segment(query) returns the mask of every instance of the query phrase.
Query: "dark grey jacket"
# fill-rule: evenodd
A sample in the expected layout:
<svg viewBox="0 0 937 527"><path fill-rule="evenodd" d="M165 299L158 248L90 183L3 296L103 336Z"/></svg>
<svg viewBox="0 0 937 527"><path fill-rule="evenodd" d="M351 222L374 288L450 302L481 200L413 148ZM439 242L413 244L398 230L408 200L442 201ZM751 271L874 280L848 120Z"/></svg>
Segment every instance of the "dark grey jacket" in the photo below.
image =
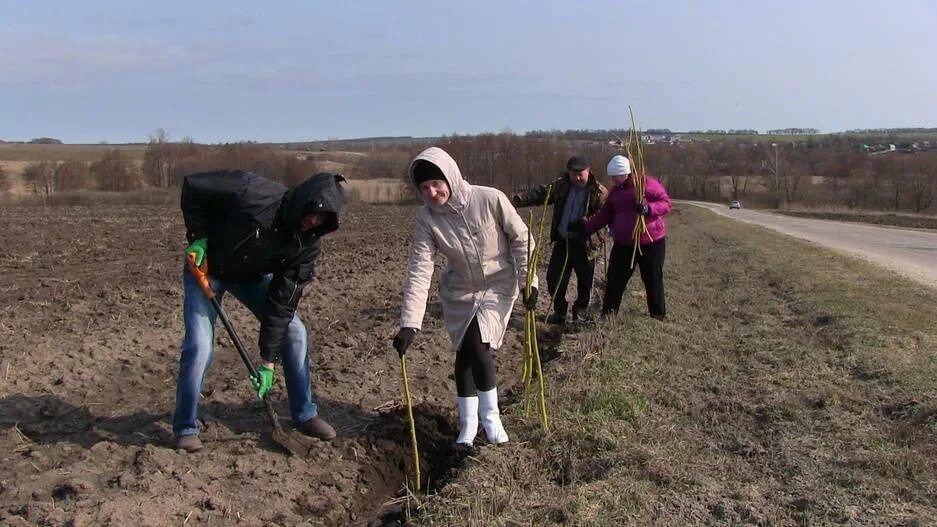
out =
<svg viewBox="0 0 937 527"><path fill-rule="evenodd" d="M563 172L552 184L539 186L525 192L515 193L512 199L513 204L518 208L522 207L543 205L545 198L548 198L547 204L554 204L550 233L551 242L562 241L558 228L569 192L571 185L568 175ZM589 179L586 185L587 195L584 205L584 218L588 218L595 214L603 205L609 192L590 171ZM586 238L585 242L590 254L590 259L595 257L596 252L604 243L604 236L600 231Z"/></svg>

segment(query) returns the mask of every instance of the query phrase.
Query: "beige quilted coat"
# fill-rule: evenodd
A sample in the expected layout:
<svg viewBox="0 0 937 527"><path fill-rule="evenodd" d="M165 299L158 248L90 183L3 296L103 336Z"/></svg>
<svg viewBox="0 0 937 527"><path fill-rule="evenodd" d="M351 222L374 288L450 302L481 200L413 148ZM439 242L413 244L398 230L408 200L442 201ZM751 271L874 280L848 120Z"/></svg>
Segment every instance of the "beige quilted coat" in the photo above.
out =
<svg viewBox="0 0 937 527"><path fill-rule="evenodd" d="M418 212L405 283L400 326L421 329L437 252L445 255L447 262L440 280L439 292L445 325L454 349L458 349L473 316L477 316L482 340L496 350L501 346L513 305L526 278L529 242L533 250L533 240L528 241L528 228L506 196L497 189L469 184L463 178L455 161L442 149L433 146L420 153L410 164L409 175L412 184L414 162L425 159L439 167L447 180L452 193L448 202L440 207L426 203Z"/></svg>

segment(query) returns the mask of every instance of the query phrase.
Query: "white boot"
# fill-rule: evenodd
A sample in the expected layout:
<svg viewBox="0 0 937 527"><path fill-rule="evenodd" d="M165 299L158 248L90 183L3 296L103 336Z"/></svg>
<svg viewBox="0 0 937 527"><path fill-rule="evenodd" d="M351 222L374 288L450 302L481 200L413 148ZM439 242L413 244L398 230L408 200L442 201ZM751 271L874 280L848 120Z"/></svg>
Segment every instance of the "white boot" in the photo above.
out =
<svg viewBox="0 0 937 527"><path fill-rule="evenodd" d="M490 443L497 444L508 442L509 439L500 419L498 403L497 387L487 391L478 391L479 417Z"/></svg>
<svg viewBox="0 0 937 527"><path fill-rule="evenodd" d="M471 397L458 397L457 403L458 407L460 432L456 442L457 444L472 445L478 430L479 422L478 415L479 399L476 395Z"/></svg>

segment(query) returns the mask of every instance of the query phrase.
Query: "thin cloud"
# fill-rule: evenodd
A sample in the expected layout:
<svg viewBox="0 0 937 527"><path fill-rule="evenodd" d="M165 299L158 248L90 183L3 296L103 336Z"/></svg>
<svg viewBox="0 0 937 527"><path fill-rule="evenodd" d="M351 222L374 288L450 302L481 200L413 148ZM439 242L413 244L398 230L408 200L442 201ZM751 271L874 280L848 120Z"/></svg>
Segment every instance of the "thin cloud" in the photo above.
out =
<svg viewBox="0 0 937 527"><path fill-rule="evenodd" d="M117 36L73 36L71 42L63 42L63 38L46 35L7 35L0 37L0 47L5 50L0 56L0 69L6 73L0 78L2 84L67 81L72 82L108 75L157 70L162 71L195 65L210 60L206 54L194 51L184 46L154 42L140 42Z"/></svg>

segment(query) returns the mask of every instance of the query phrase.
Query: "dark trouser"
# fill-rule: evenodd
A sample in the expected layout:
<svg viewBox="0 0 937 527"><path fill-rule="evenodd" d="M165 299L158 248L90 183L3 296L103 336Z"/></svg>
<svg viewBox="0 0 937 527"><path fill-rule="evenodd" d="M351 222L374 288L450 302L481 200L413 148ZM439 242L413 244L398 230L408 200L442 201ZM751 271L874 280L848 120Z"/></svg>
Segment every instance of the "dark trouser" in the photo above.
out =
<svg viewBox="0 0 937 527"><path fill-rule="evenodd" d="M665 257L665 238L662 239L640 247L641 252L635 255L640 274L645 287L648 310L651 316L663 318L666 314L663 280L663 264ZM631 262L633 246L615 243L610 255L606 289L603 301L603 315L619 311L623 293L632 274Z"/></svg>
<svg viewBox="0 0 937 527"><path fill-rule="evenodd" d="M458 397L468 397L475 396L478 391L488 391L496 386L495 367L492 353L489 345L482 342L477 318L473 318L456 353L455 376Z"/></svg>
<svg viewBox="0 0 937 527"><path fill-rule="evenodd" d="M554 299L554 312L564 316L567 309L566 292L571 274L574 270L577 278L577 298L574 304L575 309L585 310L589 305L594 276L595 260L589 258L589 252L585 241L574 241L560 240L554 244L547 272L547 279L548 291Z"/></svg>

